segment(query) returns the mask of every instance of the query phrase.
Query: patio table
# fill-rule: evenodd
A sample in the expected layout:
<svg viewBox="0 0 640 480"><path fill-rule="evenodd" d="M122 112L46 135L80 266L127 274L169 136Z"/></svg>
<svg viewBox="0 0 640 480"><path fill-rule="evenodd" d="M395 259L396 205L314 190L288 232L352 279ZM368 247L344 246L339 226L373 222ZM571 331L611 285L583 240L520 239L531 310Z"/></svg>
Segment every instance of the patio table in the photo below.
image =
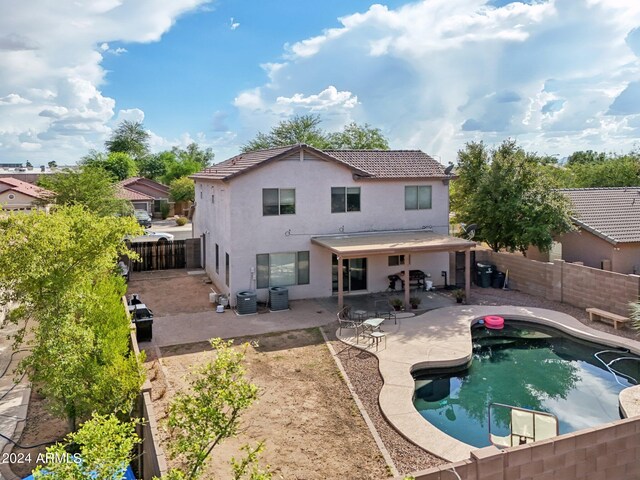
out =
<svg viewBox="0 0 640 480"><path fill-rule="evenodd" d="M359 338L360 334L358 333L358 329L362 328L362 334L364 334L366 330L372 331L380 331L380 327L382 323L386 320L382 318L370 318L356 325L355 333L356 337L356 344L360 343L359 342Z"/></svg>

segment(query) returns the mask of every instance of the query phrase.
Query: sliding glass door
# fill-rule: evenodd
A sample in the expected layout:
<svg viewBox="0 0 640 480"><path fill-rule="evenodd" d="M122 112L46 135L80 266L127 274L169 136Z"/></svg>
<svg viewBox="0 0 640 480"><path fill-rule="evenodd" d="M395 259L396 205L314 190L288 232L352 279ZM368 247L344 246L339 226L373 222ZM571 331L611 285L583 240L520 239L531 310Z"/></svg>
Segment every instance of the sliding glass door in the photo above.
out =
<svg viewBox="0 0 640 480"><path fill-rule="evenodd" d="M367 258L355 258L353 259L343 259L343 292L349 292L358 291L367 289ZM332 255L332 286L333 292L338 292L338 263L336 255Z"/></svg>

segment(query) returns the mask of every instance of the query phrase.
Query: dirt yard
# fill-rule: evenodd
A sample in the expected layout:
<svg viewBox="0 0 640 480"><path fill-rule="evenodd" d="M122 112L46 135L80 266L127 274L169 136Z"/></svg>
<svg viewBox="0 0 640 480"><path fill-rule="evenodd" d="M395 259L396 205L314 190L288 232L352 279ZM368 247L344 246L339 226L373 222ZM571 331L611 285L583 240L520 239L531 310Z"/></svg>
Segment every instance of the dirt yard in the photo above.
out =
<svg viewBox="0 0 640 480"><path fill-rule="evenodd" d="M18 444L25 446L37 445L46 442L52 442L62 440L69 431L66 420L54 417L46 410L45 405L46 400L32 388L27 415L27 421ZM11 465L11 469L18 477L23 478L31 474L32 470L36 468L36 461L39 453L45 453L47 447L50 443L45 445L41 445L34 448L28 448L24 449L17 446L13 448L12 452L25 459L30 458L31 462L16 462Z"/></svg>
<svg viewBox="0 0 640 480"><path fill-rule="evenodd" d="M183 269L142 272L132 272L126 295L139 294L143 302L149 298L153 299L153 311L156 316L174 315L180 313L193 313L213 310L212 305L209 301L208 294L215 286L204 282L209 278L205 275L190 275ZM171 281L158 281L169 279Z"/></svg>
<svg viewBox="0 0 640 480"><path fill-rule="evenodd" d="M238 438L228 440L214 451L214 458L204 478L226 479L230 475L228 461L232 455L238 456L238 447L248 442L267 441L263 459L275 473L274 478L291 479L378 479L390 476L385 463L338 370L318 329L308 329L236 340L236 345L248 340L252 344L247 351L248 378L260 387L260 399L244 414L242 433ZM192 365L201 364L211 358L212 352L206 343L176 347L168 347L161 350L161 367L157 361L158 348L147 352L147 364L153 387L152 396L157 415L162 423L169 400L176 390L185 388L185 376Z"/></svg>

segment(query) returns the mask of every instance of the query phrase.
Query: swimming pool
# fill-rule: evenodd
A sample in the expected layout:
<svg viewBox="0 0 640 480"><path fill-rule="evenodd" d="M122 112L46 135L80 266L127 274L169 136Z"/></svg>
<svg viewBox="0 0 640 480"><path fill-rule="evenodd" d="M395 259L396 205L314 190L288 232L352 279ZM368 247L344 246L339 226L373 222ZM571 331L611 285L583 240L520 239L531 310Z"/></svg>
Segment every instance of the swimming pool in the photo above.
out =
<svg viewBox="0 0 640 480"><path fill-rule="evenodd" d="M527 322L508 320L503 330L489 330L477 324L472 327L473 356L470 366L464 370L448 371L423 371L414 373L415 385L414 406L425 419L451 437L473 446L480 447L489 445L488 407L492 402L551 413L558 417L560 434L582 429L619 419L618 393L623 389L636 384L640 377L640 358L623 350L581 340L552 328ZM492 416L491 432L498 434L507 434L508 422L502 415Z"/></svg>

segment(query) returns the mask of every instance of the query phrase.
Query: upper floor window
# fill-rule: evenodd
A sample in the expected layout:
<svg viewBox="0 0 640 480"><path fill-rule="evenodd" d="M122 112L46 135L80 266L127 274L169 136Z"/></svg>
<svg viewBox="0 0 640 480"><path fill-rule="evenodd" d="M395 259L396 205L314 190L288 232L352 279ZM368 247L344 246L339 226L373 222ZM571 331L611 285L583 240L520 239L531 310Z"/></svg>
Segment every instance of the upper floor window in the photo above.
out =
<svg viewBox="0 0 640 480"><path fill-rule="evenodd" d="M331 187L331 213L350 212L360 212L360 187Z"/></svg>
<svg viewBox="0 0 640 480"><path fill-rule="evenodd" d="M405 186L405 210L413 210L432 209L432 190L431 186Z"/></svg>
<svg viewBox="0 0 640 480"><path fill-rule="evenodd" d="M272 189L263 189L263 215L267 216L270 215L274 215L295 214L295 189L282 189L274 188Z"/></svg>

